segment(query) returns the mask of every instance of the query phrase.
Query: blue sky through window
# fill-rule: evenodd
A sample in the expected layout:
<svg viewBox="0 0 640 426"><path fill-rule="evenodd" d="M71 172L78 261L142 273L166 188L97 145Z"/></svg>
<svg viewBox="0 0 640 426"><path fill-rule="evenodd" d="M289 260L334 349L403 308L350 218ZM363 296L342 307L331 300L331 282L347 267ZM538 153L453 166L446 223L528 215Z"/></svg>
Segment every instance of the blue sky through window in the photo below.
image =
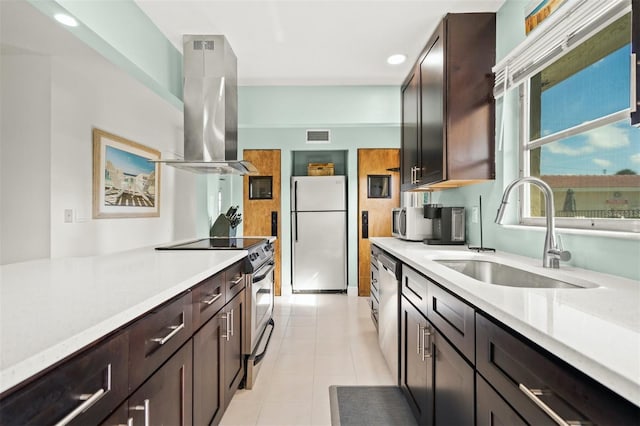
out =
<svg viewBox="0 0 640 426"><path fill-rule="evenodd" d="M580 124L584 122L614 113L629 107L629 95L630 67L629 62L630 44L622 48L546 90L541 94L541 135L545 136ZM626 120L543 146L541 156L541 175L592 175L613 174L622 169L631 169L640 173L640 130L631 126Z"/></svg>

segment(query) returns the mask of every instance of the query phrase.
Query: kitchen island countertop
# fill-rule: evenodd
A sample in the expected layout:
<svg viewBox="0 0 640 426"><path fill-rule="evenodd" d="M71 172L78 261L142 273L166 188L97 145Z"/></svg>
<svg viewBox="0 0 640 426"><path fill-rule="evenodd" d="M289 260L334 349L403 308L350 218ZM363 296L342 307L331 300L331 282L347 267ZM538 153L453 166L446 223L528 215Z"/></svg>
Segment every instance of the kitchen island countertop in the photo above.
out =
<svg viewBox="0 0 640 426"><path fill-rule="evenodd" d="M640 407L640 282L628 279L564 265L555 270L543 268L541 260L502 252L492 253L478 253L461 246L429 246L419 242L408 242L393 238L371 238L371 242L430 278L468 302L506 325ZM599 286L595 288L573 289L525 288L502 286L482 283L442 265L434 260L469 259L473 258L492 261L516 267L561 280Z"/></svg>
<svg viewBox="0 0 640 426"><path fill-rule="evenodd" d="M143 314L247 256L246 250L156 251L152 246L108 255L37 260L0 266L0 394L133 320Z"/></svg>

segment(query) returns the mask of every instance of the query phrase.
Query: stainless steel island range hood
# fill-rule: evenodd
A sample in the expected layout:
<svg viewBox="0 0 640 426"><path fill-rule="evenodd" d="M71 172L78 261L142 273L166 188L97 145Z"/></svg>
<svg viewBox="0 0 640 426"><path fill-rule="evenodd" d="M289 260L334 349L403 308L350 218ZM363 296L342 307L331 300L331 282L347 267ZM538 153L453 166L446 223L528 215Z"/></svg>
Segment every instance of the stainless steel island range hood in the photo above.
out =
<svg viewBox="0 0 640 426"><path fill-rule="evenodd" d="M226 38L222 35L183 35L183 71L184 85L183 90L184 112L184 160L160 160L159 162L178 168L198 173L225 174L255 174L257 170L251 163L237 160L237 59Z"/></svg>

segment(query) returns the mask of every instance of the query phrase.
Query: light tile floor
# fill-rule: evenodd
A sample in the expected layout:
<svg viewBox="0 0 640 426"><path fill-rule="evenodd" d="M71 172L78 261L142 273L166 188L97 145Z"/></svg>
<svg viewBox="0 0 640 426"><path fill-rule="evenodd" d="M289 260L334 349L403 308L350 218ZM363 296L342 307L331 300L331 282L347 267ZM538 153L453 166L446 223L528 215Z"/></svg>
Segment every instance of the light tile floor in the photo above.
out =
<svg viewBox="0 0 640 426"><path fill-rule="evenodd" d="M237 390L221 422L222 426L267 425L330 425L329 385L389 385L394 383L378 346L376 330L370 317L368 298L359 297L351 292L347 295L327 294L299 294L276 297L274 311L275 331L253 390Z"/></svg>

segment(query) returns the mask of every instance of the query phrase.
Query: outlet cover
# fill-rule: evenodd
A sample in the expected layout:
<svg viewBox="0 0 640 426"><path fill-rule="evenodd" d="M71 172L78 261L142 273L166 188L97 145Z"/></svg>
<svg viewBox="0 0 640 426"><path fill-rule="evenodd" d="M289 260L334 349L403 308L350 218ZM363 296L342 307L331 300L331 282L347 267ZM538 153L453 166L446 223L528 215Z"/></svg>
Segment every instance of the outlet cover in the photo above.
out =
<svg viewBox="0 0 640 426"><path fill-rule="evenodd" d="M64 223L73 223L73 209L65 209L64 212Z"/></svg>

